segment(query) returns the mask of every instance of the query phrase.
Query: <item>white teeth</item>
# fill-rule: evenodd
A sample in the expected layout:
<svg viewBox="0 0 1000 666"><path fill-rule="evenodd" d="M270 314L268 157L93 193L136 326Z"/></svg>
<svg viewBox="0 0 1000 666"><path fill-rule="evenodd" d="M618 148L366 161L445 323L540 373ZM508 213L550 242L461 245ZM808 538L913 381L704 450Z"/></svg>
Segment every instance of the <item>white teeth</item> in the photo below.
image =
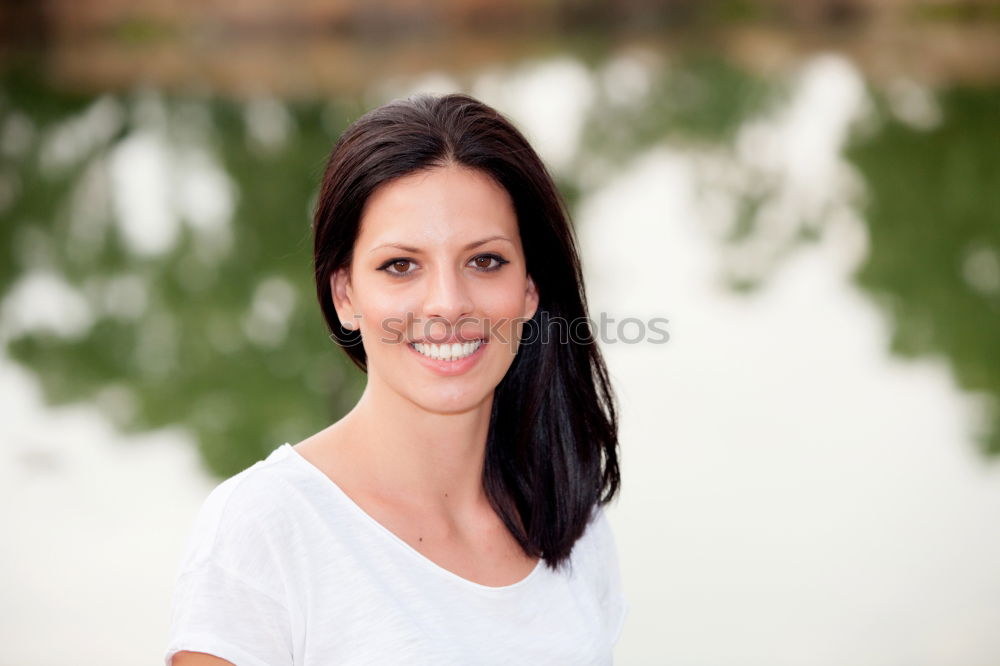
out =
<svg viewBox="0 0 1000 666"><path fill-rule="evenodd" d="M453 361L467 356L475 352L482 343L482 339L471 342L464 343L438 344L414 343L411 345L420 353L424 355L438 360Z"/></svg>

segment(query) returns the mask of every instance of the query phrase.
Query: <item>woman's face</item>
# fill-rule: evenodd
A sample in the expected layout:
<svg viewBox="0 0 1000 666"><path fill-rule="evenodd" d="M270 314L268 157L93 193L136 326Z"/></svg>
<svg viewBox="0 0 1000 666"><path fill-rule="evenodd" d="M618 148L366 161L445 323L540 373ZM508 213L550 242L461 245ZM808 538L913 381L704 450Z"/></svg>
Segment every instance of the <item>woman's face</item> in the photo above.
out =
<svg viewBox="0 0 1000 666"><path fill-rule="evenodd" d="M383 185L370 196L362 212L360 230L349 269L342 269L330 277L334 301L341 322L360 331L367 358L369 379L432 412L452 413L470 410L489 398L516 356L522 324L533 316L538 304L538 293L527 272L515 211L509 194L485 173L465 167L450 165L413 173Z"/></svg>

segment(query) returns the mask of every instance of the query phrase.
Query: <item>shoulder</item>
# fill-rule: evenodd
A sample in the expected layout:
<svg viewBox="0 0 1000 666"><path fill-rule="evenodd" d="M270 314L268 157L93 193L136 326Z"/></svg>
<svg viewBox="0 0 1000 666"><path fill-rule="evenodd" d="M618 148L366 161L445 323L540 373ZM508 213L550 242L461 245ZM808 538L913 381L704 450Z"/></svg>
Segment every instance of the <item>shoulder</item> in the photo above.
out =
<svg viewBox="0 0 1000 666"><path fill-rule="evenodd" d="M198 567L208 561L227 566L245 565L246 552L265 550L289 536L290 525L287 519L289 514L288 501L291 489L285 454L280 447L266 458L217 484L203 501L196 515L181 564L180 572Z"/></svg>
<svg viewBox="0 0 1000 666"><path fill-rule="evenodd" d="M597 505L593 509L590 521L583 535L574 550L574 568L578 562L588 579L602 611L606 629L612 637L612 643L616 642L621 631L628 605L623 589L616 541L609 521L603 506Z"/></svg>
<svg viewBox="0 0 1000 666"><path fill-rule="evenodd" d="M593 509L587 526L578 543L577 547L584 551L583 555L596 559L598 563L606 563L608 559L616 557L616 548L614 536L604 508L600 505L596 505Z"/></svg>
<svg viewBox="0 0 1000 666"><path fill-rule="evenodd" d="M273 455L217 484L204 500L195 519L174 585L172 601L170 639L166 656L167 664L175 654L187 651L214 655L234 664L291 664L293 588L287 584L287 537L284 516L288 514L288 483L277 456Z"/></svg>

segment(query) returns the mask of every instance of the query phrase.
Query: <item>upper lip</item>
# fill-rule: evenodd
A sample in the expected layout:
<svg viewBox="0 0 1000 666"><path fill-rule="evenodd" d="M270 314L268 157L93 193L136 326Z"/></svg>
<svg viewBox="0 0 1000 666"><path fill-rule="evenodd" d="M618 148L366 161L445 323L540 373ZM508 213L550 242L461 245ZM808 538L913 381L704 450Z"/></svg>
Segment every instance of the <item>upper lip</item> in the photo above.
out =
<svg viewBox="0 0 1000 666"><path fill-rule="evenodd" d="M471 336L473 337L454 335L444 339L423 339L411 340L411 343L434 344L446 344L459 343L459 344L471 342L478 340L484 340L485 336L481 335Z"/></svg>

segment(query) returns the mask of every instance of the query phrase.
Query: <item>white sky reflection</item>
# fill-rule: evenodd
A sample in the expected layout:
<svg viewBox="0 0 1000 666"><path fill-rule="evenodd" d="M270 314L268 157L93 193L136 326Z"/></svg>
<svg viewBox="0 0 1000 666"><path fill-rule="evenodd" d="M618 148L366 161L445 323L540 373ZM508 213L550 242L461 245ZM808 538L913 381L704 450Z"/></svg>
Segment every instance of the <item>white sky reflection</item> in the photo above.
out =
<svg viewBox="0 0 1000 666"><path fill-rule="evenodd" d="M0 522L4 527L6 547L0 549L0 567L4 572L0 602L0 632L4 645L4 663L47 666L75 663L128 664L155 663L161 651L168 627L170 591L180 552L198 506L214 484L202 470L192 438L179 429L124 437L91 405L45 406L37 381L26 371L0 354L0 398L5 408L0 430Z"/></svg>

